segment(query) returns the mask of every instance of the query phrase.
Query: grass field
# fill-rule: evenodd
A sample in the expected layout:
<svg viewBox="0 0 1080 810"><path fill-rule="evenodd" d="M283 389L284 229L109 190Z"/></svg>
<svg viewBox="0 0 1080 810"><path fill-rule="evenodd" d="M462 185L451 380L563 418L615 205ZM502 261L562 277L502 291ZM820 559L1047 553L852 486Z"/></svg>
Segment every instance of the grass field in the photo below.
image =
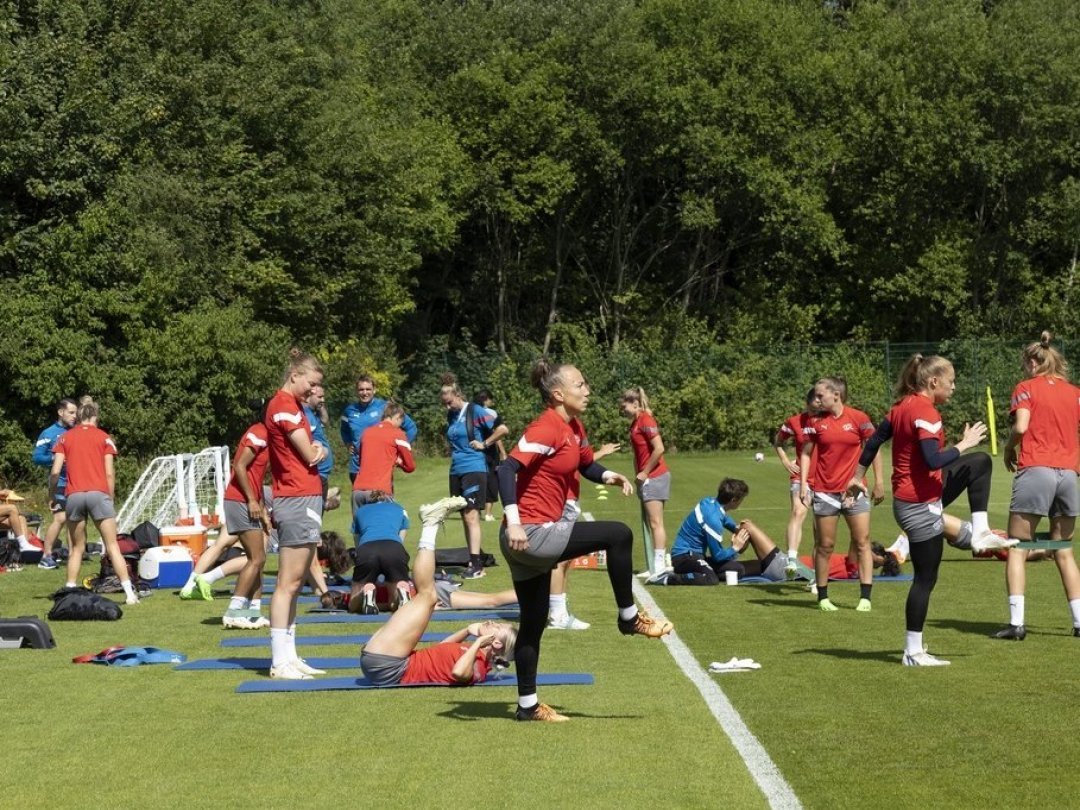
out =
<svg viewBox="0 0 1080 810"><path fill-rule="evenodd" d="M541 688L541 698L572 716L572 723L550 726L512 723L512 688L236 695L234 686L262 674L230 672L175 672L168 665L120 669L70 664L72 656L115 644L160 646L181 651L191 659L238 654L218 647L225 602L182 602L170 591L158 591L115 623L53 623L57 650L2 650L5 767L0 768L0 807L163 806L284 807L320 804L557 807L758 807L767 803L735 749L663 644L617 634L608 580L602 572L580 571L571 578L571 609L594 626L584 633L545 633L541 671L590 671L597 685ZM1080 752L1074 672L1080 639L1074 639L1055 566L1047 563L1029 565L1028 639L1020 644L987 639L1006 619L1002 563L971 560L948 549L925 634L931 651L953 661L952 667L924 670L900 667L906 584L878 584L872 614L856 614L857 584L834 584L829 592L842 611L822 615L801 585L650 589L702 666L737 655L762 662L761 671L714 677L806 807L1069 806L1080 786L1072 763ZM787 515L786 478L771 454L762 465L744 453L671 456L675 492L666 512L670 536L690 507L725 475L746 478L752 493L738 515L751 518L780 540ZM0 614L44 616L64 573L30 569L0 576ZM445 493L445 462L425 459L414 476L399 476L401 500L411 507ZM640 531L636 499L599 500L586 481L582 506L600 519L621 519ZM1003 527L1011 480L997 461L990 523ZM888 502L873 512L873 537L888 544L897 533ZM474 587L494 591L510 583L502 564ZM446 547L464 544L460 527L450 524L440 542ZM355 648L302 647L310 655L353 655ZM484 524L485 549L497 554L496 524ZM355 625L312 627L309 634L359 632ZM345 531L347 514L329 513L327 527ZM626 471L630 461L624 453L611 466Z"/></svg>

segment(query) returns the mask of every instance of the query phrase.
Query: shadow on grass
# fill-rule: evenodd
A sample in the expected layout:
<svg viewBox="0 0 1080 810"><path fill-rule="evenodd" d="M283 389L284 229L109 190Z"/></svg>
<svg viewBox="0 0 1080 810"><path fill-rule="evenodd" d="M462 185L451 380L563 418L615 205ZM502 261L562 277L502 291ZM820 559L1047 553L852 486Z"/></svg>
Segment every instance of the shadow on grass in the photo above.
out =
<svg viewBox="0 0 1080 810"><path fill-rule="evenodd" d="M893 649L885 650L862 650L847 648L808 648L806 649L792 651L795 655L808 654L819 655L852 660L879 661L892 664L899 664L902 654Z"/></svg>
<svg viewBox="0 0 1080 810"><path fill-rule="evenodd" d="M984 636L989 636L1004 626L1004 622L995 622L973 621L958 619L937 619L926 622L931 626L936 628L952 630L959 632Z"/></svg>
<svg viewBox="0 0 1080 810"><path fill-rule="evenodd" d="M796 609L806 609L818 611L816 599L797 600L790 598L785 599L748 599L746 604L759 605L766 607L784 607ZM807 597L811 595L807 591Z"/></svg>
<svg viewBox="0 0 1080 810"><path fill-rule="evenodd" d="M515 703L511 702L507 704L497 703L466 701L459 701L450 705L445 711L439 712L439 716L449 719L465 721L474 721L486 719L499 719L514 720ZM643 719L644 715L628 715L595 714L580 712L570 711L557 704L549 704L557 711L572 719L598 719L617 720L621 719L636 720Z"/></svg>

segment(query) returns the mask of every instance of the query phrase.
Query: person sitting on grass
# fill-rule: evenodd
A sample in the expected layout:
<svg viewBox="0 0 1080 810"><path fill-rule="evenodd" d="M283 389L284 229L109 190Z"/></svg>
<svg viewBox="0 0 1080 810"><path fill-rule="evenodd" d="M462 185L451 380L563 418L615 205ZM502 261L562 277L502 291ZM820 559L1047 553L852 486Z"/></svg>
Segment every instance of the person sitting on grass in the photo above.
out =
<svg viewBox="0 0 1080 810"><path fill-rule="evenodd" d="M427 628L438 601L435 578L435 540L442 523L449 514L459 511L467 505L464 498L453 496L419 508L423 527L413 571L416 595L398 609L361 649L360 664L365 676L376 686L419 683L431 683L462 686L483 682L492 668L509 663L513 658L517 633L513 625L489 621L473 623L453 634L443 642L420 649L416 647Z"/></svg>
<svg viewBox="0 0 1080 810"><path fill-rule="evenodd" d="M673 573L682 577L692 574L695 580L707 585L717 585L727 571L736 571L739 578L750 576L761 576L774 581L786 580L787 555L779 550L768 536L749 520L737 523L727 514L742 505L749 492L749 486L742 480L725 478L720 483L716 497L704 497L683 521L672 549ZM749 545L755 552L755 560L742 563L737 557ZM732 533L731 545L726 548L722 543L725 529Z"/></svg>

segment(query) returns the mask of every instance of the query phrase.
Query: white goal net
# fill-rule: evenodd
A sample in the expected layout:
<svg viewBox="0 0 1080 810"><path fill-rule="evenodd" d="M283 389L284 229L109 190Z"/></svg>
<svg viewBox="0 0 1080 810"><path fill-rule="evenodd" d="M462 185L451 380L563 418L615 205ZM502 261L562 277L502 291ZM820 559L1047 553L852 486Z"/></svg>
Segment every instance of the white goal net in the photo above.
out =
<svg viewBox="0 0 1080 810"><path fill-rule="evenodd" d="M121 508L117 517L118 531L126 534L145 520L159 527L175 525L178 519L192 517L199 521L201 515L211 513L222 516L224 493L231 467L229 447L209 447L193 454L180 454L158 457L147 466Z"/></svg>

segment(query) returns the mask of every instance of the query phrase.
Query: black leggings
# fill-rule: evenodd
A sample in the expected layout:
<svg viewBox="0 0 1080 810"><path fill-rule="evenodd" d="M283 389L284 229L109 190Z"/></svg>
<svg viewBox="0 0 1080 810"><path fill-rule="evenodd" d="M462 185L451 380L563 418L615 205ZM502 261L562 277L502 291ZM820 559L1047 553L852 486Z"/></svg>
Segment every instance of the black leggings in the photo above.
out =
<svg viewBox="0 0 1080 810"><path fill-rule="evenodd" d="M910 554L913 566L914 578L908 596L905 609L906 629L910 632L922 632L928 612L930 595L936 584L941 561L945 535L941 534L926 541L910 543ZM963 456L944 468L942 504L947 507L966 490L971 511L987 511L992 473L992 461L987 453L975 453Z"/></svg>
<svg viewBox="0 0 1080 810"><path fill-rule="evenodd" d="M629 527L619 521L577 522L571 533L566 549L560 557L559 562L602 550L606 552L608 574L618 608L633 607L632 582L632 551L633 535ZM519 695L530 695L536 693L536 680L541 638L547 623L550 592L550 570L527 579L513 581L520 608L520 623L515 649L515 663L517 674Z"/></svg>

